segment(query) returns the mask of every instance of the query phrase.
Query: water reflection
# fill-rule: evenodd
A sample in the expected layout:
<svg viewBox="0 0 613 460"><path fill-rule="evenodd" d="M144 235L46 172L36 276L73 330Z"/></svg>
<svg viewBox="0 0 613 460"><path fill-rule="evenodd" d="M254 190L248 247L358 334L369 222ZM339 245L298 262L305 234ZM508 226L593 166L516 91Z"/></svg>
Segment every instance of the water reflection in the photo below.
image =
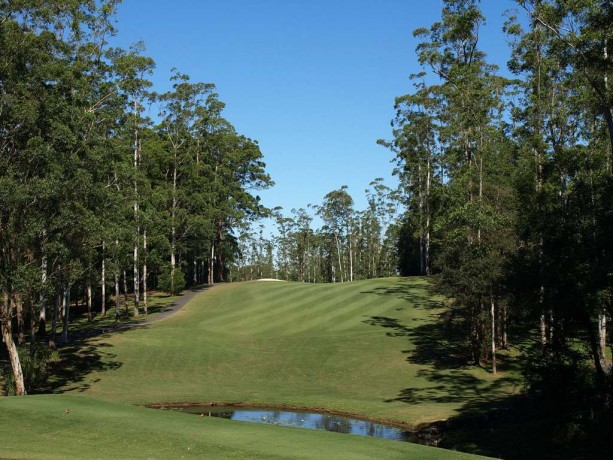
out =
<svg viewBox="0 0 613 460"><path fill-rule="evenodd" d="M182 407L181 411L207 416L221 417L227 419L258 423L263 423L291 427L330 431L334 432L412 442L421 442L414 434L401 429L377 423L339 416L315 413L302 412L244 408L237 409L228 407L208 407L194 406L192 407Z"/></svg>

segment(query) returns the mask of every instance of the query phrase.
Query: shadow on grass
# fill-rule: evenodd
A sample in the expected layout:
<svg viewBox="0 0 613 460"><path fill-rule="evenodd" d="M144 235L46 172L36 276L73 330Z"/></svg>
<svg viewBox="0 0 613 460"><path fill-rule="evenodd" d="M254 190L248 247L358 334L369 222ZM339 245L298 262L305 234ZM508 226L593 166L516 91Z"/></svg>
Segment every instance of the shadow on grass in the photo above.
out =
<svg viewBox="0 0 613 460"><path fill-rule="evenodd" d="M45 384L31 393L52 393L83 392L90 388L99 379L88 380L87 376L94 372L102 372L115 370L121 367L122 363L117 359L117 355L112 350L113 346L108 343L97 341L111 335L107 333L97 335L95 338L76 339L58 348L59 361L50 365L50 375ZM116 330L112 333L122 333L130 329L126 328L121 330Z"/></svg>
<svg viewBox="0 0 613 460"><path fill-rule="evenodd" d="M123 365L112 350L113 346L103 340L117 334L121 334L134 329L148 329L150 324L163 319L177 311L197 294L209 288L209 286L202 286L184 291L183 295L177 298L169 296L157 296L154 303L148 307L148 315L136 318L128 316L125 307L121 310L121 321L115 321L115 309L108 310L106 317L98 315L88 322L86 311L73 311L75 321L70 325L68 343L59 343L58 352L60 360L50 366L50 375L47 382L31 393L49 393L84 392L99 380L88 380L87 376L94 372L103 372L115 370Z"/></svg>
<svg viewBox="0 0 613 460"><path fill-rule="evenodd" d="M568 458L610 458L612 434L587 423L576 423L582 418L589 420L590 416L587 409L585 414L554 414L538 397L509 393L510 388L522 388L521 360L512 353L500 353L497 358L498 376L493 379L484 374L487 368L477 373L469 362L469 350L462 324L442 313L442 305L430 299L428 289L417 280L402 279L395 286L375 289L364 293L399 298L408 302L400 310L412 308L421 310L426 315L409 321L403 315L369 316L362 322L384 330L386 336L406 338L407 348L401 352L407 355L406 362L424 366L416 372L422 383L401 389L396 396L384 401L411 404L439 404L452 403L458 405L458 416L422 427L419 434L432 444L449 449L508 459L540 458L545 459ZM528 339L526 331L515 330L515 340L522 345ZM584 426L596 427L593 433Z"/></svg>
<svg viewBox="0 0 613 460"><path fill-rule="evenodd" d="M409 321L392 316L369 316L363 322L372 326L382 328L387 336L406 338L407 349L403 350L408 363L424 366L417 371L417 375L426 385L409 386L400 390L396 396L384 401L411 404L441 404L452 403L459 406L459 415L450 422L434 424L426 428L434 431L433 439L441 446L441 433L449 431L459 432L466 426L478 426L480 430L504 408L504 414L515 414L512 409L516 405L517 397L509 395L509 388L521 385L519 362L505 354L499 354L497 361L499 377L493 380L474 371L474 367L469 361L470 352L466 333L461 323L446 315L442 304L433 300L427 285L417 284L412 279L402 279L395 286L375 289L364 293L399 298L407 302L405 306L396 310L402 310L410 308L422 310L423 316ZM489 445L480 446L478 437L471 437L465 442L446 445L452 448L485 454L496 454Z"/></svg>

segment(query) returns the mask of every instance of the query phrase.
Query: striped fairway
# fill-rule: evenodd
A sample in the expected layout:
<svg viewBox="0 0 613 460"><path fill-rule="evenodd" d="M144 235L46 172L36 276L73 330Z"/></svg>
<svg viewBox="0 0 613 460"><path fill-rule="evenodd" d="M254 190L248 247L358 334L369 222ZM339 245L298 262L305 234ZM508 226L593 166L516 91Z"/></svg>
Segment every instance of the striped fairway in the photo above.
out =
<svg viewBox="0 0 613 460"><path fill-rule="evenodd" d="M512 377L503 375L495 379L483 369L446 369L429 359L422 346L413 341L427 339L438 313L437 305L431 301L425 280L396 278L321 285L285 282L254 282L219 285L200 294L172 317L141 329L95 340L104 362L113 363L113 369L91 371L80 381L66 383L65 390L110 400L141 404L160 402L199 402L218 401L300 405L354 413L379 419L390 419L413 425L446 418L455 414L465 406L493 399L516 391ZM388 328L375 319L386 318Z"/></svg>

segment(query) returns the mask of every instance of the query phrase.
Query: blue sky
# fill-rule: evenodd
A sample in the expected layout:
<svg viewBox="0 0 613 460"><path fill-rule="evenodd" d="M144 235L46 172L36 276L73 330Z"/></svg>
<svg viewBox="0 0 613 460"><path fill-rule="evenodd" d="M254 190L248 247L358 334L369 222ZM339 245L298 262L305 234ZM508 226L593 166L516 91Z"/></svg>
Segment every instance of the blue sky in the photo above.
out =
<svg viewBox="0 0 613 460"><path fill-rule="evenodd" d="M417 44L411 33L415 28L430 25L440 17L441 1L393 0L125 0L118 10L117 25L119 32L114 43L124 47L141 40L147 45L146 54L154 58L157 66L153 80L156 91L164 91L170 87L169 78L172 66L190 75L192 81L215 82L220 99L226 103L225 117L235 126L238 132L258 141L267 163L267 170L276 184L272 189L259 193L266 207L282 206L288 215L291 209L320 203L327 192L346 184L358 210L365 207L364 191L373 179L381 176L389 186L394 186L392 153L376 144L378 138L391 138L394 98L410 91L409 74L419 71L414 51ZM504 67L509 53L501 29L504 11L515 5L509 0L485 0L482 7L488 19L481 36L481 45L493 61Z"/></svg>

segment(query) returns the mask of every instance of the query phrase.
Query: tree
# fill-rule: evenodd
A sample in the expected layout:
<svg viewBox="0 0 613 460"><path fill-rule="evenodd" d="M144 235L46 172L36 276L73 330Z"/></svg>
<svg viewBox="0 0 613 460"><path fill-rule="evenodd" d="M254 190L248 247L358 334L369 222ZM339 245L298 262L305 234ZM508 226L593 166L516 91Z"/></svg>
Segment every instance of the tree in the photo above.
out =
<svg viewBox="0 0 613 460"><path fill-rule="evenodd" d="M386 144L396 152L398 164L396 172L400 177L409 210L404 228L410 245L414 234L418 248L419 272L426 274L439 271L437 287L455 300L449 316L460 321L467 329L473 363L479 364L487 352L486 344L489 336L492 365L495 373L497 307L504 300L500 287L505 259L513 249L512 236L507 229L512 217L509 207L511 185L509 167L511 150L505 139L504 106L503 98L508 82L496 75L496 67L487 63L483 52L478 49L478 31L484 20L476 1L443 1L442 19L428 28L417 29L413 34L422 41L417 48L418 59L425 71L412 77L415 92L396 99L397 116L394 122L394 141ZM427 80L435 80L435 84L426 85Z"/></svg>

